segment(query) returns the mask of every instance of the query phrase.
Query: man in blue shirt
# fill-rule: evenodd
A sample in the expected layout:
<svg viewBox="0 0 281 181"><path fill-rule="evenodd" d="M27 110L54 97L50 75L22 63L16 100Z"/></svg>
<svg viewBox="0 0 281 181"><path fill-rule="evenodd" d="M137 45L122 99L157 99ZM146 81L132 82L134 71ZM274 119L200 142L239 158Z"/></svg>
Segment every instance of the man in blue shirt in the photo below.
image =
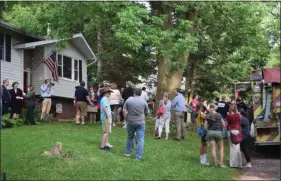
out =
<svg viewBox="0 0 281 181"><path fill-rule="evenodd" d="M111 133L112 115L112 113L109 102L109 98L112 91L108 88L106 87L105 89L104 87L102 93L103 97L101 100L100 107L101 115L101 119L103 130L104 135L103 133L102 143L100 149L106 151L111 149L112 145L110 145L108 141L109 133Z"/></svg>
<svg viewBox="0 0 281 181"><path fill-rule="evenodd" d="M177 89L175 90L176 96L172 101L172 105L174 108L175 112L174 121L175 119L176 133L176 140L180 141L182 139L186 139L186 134L184 118L184 114L187 110L186 109L185 103L185 99L181 92L180 93L180 89Z"/></svg>
<svg viewBox="0 0 281 181"><path fill-rule="evenodd" d="M48 79L46 79L44 84L40 86L40 93L42 100L43 98L42 107L41 120L45 118L45 116L47 116L47 118L50 112L52 102L51 97L51 87L50 80Z"/></svg>

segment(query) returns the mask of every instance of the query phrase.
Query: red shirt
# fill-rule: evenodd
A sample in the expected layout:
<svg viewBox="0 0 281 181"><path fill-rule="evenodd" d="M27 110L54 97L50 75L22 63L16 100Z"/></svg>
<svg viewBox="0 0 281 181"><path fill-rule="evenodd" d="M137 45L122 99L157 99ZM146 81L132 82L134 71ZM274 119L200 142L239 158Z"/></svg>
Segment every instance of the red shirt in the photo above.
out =
<svg viewBox="0 0 281 181"><path fill-rule="evenodd" d="M228 127L227 125L228 130L240 130L240 114L236 113L237 114L229 114L227 115L227 119Z"/></svg>
<svg viewBox="0 0 281 181"><path fill-rule="evenodd" d="M191 102L192 106L193 106L192 111L195 112L196 112L196 105L197 105L199 101L197 99L193 99Z"/></svg>

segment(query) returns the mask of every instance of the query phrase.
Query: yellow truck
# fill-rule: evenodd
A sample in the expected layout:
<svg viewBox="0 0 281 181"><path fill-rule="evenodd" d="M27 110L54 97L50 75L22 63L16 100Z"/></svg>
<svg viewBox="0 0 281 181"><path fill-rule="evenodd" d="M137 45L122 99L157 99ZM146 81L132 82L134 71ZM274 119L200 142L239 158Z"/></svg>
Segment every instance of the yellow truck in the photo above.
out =
<svg viewBox="0 0 281 181"><path fill-rule="evenodd" d="M250 101L253 118L252 122L253 122L252 130L255 138L255 145L280 145L280 118L281 113L280 104L280 92L281 88L280 75L280 68L265 68L261 69L252 70L249 77L249 81L245 82L234 82L236 99L241 91L246 91L250 92L251 96L251 101Z"/></svg>

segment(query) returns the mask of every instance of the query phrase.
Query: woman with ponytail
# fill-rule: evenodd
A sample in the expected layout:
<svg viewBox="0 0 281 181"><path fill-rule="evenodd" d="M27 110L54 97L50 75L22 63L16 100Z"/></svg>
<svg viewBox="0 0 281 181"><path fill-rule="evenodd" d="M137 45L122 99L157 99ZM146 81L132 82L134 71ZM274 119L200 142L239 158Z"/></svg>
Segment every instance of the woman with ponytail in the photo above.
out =
<svg viewBox="0 0 281 181"><path fill-rule="evenodd" d="M207 114L205 124L205 129L207 129L207 140L209 141L211 148L213 162L215 167L218 167L217 163L216 146L217 144L219 151L219 157L220 162L219 166L220 168L224 168L225 167L223 163L224 153L224 148L222 134L222 128L225 127L225 124L221 114L217 113L215 108L216 108L215 104L211 104L209 107L210 114Z"/></svg>
<svg viewBox="0 0 281 181"><path fill-rule="evenodd" d="M227 132L229 145L230 155L230 167L237 168L242 168L242 160L240 148L240 143L238 144L233 144L231 140L231 134L236 135L238 135L241 130L241 126L240 123L241 119L241 115L238 113L237 108L235 105L231 105L229 110L230 114L227 115L227 126L228 134Z"/></svg>

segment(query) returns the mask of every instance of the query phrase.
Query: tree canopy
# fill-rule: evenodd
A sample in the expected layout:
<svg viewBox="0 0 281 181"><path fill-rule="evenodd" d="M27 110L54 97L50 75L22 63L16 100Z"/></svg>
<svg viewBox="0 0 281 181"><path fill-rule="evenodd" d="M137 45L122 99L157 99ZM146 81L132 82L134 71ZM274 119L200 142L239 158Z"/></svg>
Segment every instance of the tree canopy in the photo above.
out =
<svg viewBox="0 0 281 181"><path fill-rule="evenodd" d="M89 77L96 77L100 80L107 80L123 85L126 80L137 81L138 75L147 78L158 68L157 89L158 100L165 91L171 92L175 88L179 87L182 77L186 77L186 94L196 93L206 97L213 97L215 92L229 92L232 88L233 82L247 80L249 72L252 68L279 66L280 55L279 51L280 43L280 3L276 2L167 2L149 1L149 7L135 2L7 2L3 15L5 20L21 27L31 34L45 36L47 28L47 23L50 23L52 37L68 37L75 33L82 32L98 58L98 63L88 69Z"/></svg>

